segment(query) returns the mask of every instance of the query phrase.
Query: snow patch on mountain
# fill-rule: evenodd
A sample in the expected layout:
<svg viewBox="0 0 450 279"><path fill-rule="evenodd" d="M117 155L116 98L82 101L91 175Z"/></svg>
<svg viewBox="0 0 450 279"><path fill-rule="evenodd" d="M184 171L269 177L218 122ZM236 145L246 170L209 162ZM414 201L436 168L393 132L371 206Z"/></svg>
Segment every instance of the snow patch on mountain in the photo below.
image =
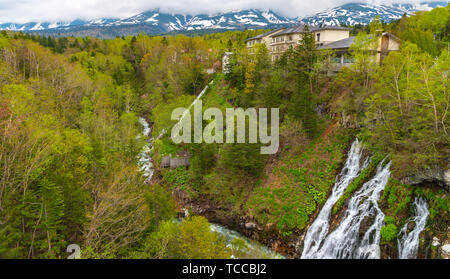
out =
<svg viewBox="0 0 450 279"><path fill-rule="evenodd" d="M382 21L388 22L400 19L405 14L409 16L418 11L427 11L439 6L443 7L447 5L447 2L425 2L418 4L407 4L403 3L385 4L379 5L363 3L350 3L306 17L297 19L305 24L312 25L346 25L367 24L377 16L379 16Z"/></svg>
<svg viewBox="0 0 450 279"><path fill-rule="evenodd" d="M32 32L51 32L55 35L61 31L68 32L72 30L86 30L90 28L112 28L133 27L134 32L145 32L149 34L159 34L173 31L214 29L235 30L264 28L269 29L281 27L287 27L301 23L311 25L346 25L367 24L378 14L383 21L390 21L399 19L405 14L410 15L419 10L429 10L438 6L446 6L448 2L424 2L419 4L390 4L378 5L363 3L350 3L306 17L294 19L281 16L270 10L263 11L258 9L238 10L210 15L203 14L195 15L172 14L164 13L159 10L147 11L128 18L119 19L103 18L88 20L76 20L69 22L32 22L23 24L13 23L0 23L0 30L6 30Z"/></svg>

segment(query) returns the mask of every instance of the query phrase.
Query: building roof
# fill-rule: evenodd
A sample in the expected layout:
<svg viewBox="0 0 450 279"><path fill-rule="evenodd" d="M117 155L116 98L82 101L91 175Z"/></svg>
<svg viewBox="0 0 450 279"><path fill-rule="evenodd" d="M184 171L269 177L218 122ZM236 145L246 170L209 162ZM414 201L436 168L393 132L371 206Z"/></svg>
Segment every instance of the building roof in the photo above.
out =
<svg viewBox="0 0 450 279"><path fill-rule="evenodd" d="M351 48L349 47L353 44L354 40L355 37L350 37L348 38L333 42L329 44L317 47L319 48L317 49L344 49ZM398 41L399 43L400 41L400 39L394 35L388 32L384 32L383 34L382 32L382 36L388 36L388 37Z"/></svg>
<svg viewBox="0 0 450 279"><path fill-rule="evenodd" d="M252 40L260 39L264 37L268 36L280 30L282 30L285 28L281 28L273 30L272 30L261 34L254 37L249 38L244 41L246 42Z"/></svg>
<svg viewBox="0 0 450 279"><path fill-rule="evenodd" d="M303 25L298 25L300 26L296 26L289 28L288 28L283 31L278 33L271 36L269 37L274 37L279 35L283 35L297 33L302 33L305 26Z"/></svg>
<svg viewBox="0 0 450 279"><path fill-rule="evenodd" d="M383 36L387 36L399 42L401 41L400 38L399 38L391 33L387 32L383 32L382 34Z"/></svg>
<svg viewBox="0 0 450 279"><path fill-rule="evenodd" d="M342 30L349 31L353 29L351 28L339 26L324 26L322 27L311 27L312 32L313 31L330 30Z"/></svg>
<svg viewBox="0 0 450 279"><path fill-rule="evenodd" d="M319 48L317 49L344 49L348 48L353 44L354 40L355 37L350 37L337 41L333 42L329 44L317 47Z"/></svg>
<svg viewBox="0 0 450 279"><path fill-rule="evenodd" d="M285 29L285 30L276 34L274 34L271 36L269 37L275 37L275 36L291 34L298 33L303 33L303 32L305 25L298 25L293 27ZM345 27L337 26L325 26L321 27L313 26L308 26L309 30L312 32L320 31L325 30L342 30L349 31L353 29Z"/></svg>

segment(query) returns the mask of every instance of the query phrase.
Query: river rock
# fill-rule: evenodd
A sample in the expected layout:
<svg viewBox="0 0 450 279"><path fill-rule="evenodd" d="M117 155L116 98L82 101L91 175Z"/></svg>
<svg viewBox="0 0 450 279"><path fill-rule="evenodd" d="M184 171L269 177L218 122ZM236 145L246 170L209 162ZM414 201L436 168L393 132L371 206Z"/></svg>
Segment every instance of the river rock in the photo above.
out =
<svg viewBox="0 0 450 279"><path fill-rule="evenodd" d="M189 216L189 212L188 209L184 208L182 208L183 214L185 218Z"/></svg>
<svg viewBox="0 0 450 279"><path fill-rule="evenodd" d="M408 233L413 230L416 226L416 222L414 221L410 221L407 225L407 231Z"/></svg>
<svg viewBox="0 0 450 279"><path fill-rule="evenodd" d="M440 248L441 252L441 257L444 259L450 259L450 243L449 245L448 243L444 245Z"/></svg>
<svg viewBox="0 0 450 279"><path fill-rule="evenodd" d="M437 237L433 237L432 242L432 246L436 246L435 247L440 245L440 241Z"/></svg>
<svg viewBox="0 0 450 279"><path fill-rule="evenodd" d="M257 228L257 225L255 223L251 222L247 222L246 224L245 222L245 228L248 229L253 230Z"/></svg>

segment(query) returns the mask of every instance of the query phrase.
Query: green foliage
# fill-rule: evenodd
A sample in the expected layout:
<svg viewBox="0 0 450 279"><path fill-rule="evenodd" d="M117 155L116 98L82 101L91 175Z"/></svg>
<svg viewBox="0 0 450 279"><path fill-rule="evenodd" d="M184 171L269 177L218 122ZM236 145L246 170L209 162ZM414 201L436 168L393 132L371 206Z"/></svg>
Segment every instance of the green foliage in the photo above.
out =
<svg viewBox="0 0 450 279"><path fill-rule="evenodd" d="M412 199L412 194L413 192L410 186L401 183L393 178L390 178L380 199L380 201L387 201L387 208L385 211L387 216L399 216L406 211L411 203Z"/></svg>
<svg viewBox="0 0 450 279"><path fill-rule="evenodd" d="M448 24L450 16L450 9L448 5L447 7L439 7L427 12L419 12L410 17L404 17L396 24L394 26L399 35L402 40L411 42L418 46L422 51L426 52L434 57L438 56L442 50L446 48L449 41L449 29Z"/></svg>
<svg viewBox="0 0 450 279"><path fill-rule="evenodd" d="M396 239L398 232L398 230L394 223L390 223L385 226L381 227L380 232L382 240L382 241L386 242L390 242L395 239Z"/></svg>
<svg viewBox="0 0 450 279"><path fill-rule="evenodd" d="M251 197L245 206L260 224L272 224L280 236L285 237L289 237L292 233L303 231L313 213L325 202L327 193L334 183L336 174L338 173L340 165L343 159L343 150L345 150L351 138L350 135L336 133L332 136L330 141L317 140L302 152L293 156L284 156L281 164L273 169L273 173L281 178L272 185L256 187Z"/></svg>
<svg viewBox="0 0 450 279"><path fill-rule="evenodd" d="M305 26L300 45L293 51L293 56L288 65L291 69L290 74L294 83L294 90L291 101L294 104L291 108L290 115L302 121L302 125L306 133L312 138L316 137L317 131L317 116L314 109L316 100L315 100L313 84L318 75L315 70L315 64L318 58L314 36L314 34L309 31L307 26Z"/></svg>
<svg viewBox="0 0 450 279"><path fill-rule="evenodd" d="M317 116L315 109L318 104L363 118L361 136L375 152L389 155L393 161L394 174L402 174L444 162L448 135L448 25L449 7L419 13L386 26L375 20L358 35L351 50L356 63L335 77L326 77L326 70L329 53L317 51L312 33L305 32L300 47L288 50L277 63L270 63L268 48L258 45L255 52L248 53L244 40L265 31L261 30L236 31L190 37L182 35L160 37L141 35L105 40L88 37L56 37L6 32L0 33L0 197L0 258L64 258L68 243L78 243L82 248L82 258L227 258L231 255L223 239L211 231L206 218L194 217L174 224L175 206L171 193L174 189L186 191L191 198L205 197L224 209L225 215L247 214L283 238L301 232L323 203L343 160L343 153L352 138L349 134L320 134L327 121ZM207 107L280 107L282 152L275 157L261 156L259 145L215 144L174 145L166 136L154 142L154 157L188 151L192 155L190 169L162 170L160 184L149 185L145 183L136 161L146 139L137 136L142 132L137 116L144 116L151 121L153 137L173 125L170 114L174 108L188 106L210 78L203 70L218 67L224 51L231 51L230 73L216 75L215 83L203 99ZM383 242L394 240L398 228L410 213L412 195L427 197L430 205L430 228L437 233L447 229L448 195L437 190L414 188L390 178L380 202L386 215L386 225L382 230ZM388 54L380 67L370 57L374 42L383 28L389 29L402 39L402 50ZM336 212L348 197L368 179L377 163L376 159L350 186L334 208ZM349 87L351 92L337 101L333 94ZM332 88L323 94L324 84L331 84ZM242 243L235 242L231 246L244 248ZM263 170L273 170L267 178Z"/></svg>
<svg viewBox="0 0 450 279"><path fill-rule="evenodd" d="M211 231L210 226L206 218L198 216L194 216L183 220L180 224L172 221L167 221L161 224L158 231L151 234L146 241L143 251L137 252L130 255L134 258L158 258L187 259L222 259L231 257L230 249L226 246L224 238L215 232Z"/></svg>
<svg viewBox="0 0 450 279"><path fill-rule="evenodd" d="M377 91L365 100L366 106L364 136L375 149L384 151L392 155L394 168L400 173L404 174L419 167L426 168L443 159L439 149L446 145L448 125L447 107L448 99L447 95L449 84L445 74L449 69L449 54L445 52L436 59L432 59L429 55L419 52L416 46L405 42L399 52L391 52L385 59L377 74L377 81L375 85Z"/></svg>
<svg viewBox="0 0 450 279"><path fill-rule="evenodd" d="M178 188L182 190L186 190L186 186L188 185L189 180L189 176L187 171L185 167L180 166L174 170L164 172L163 175L164 179L166 180L172 190Z"/></svg>
<svg viewBox="0 0 450 279"><path fill-rule="evenodd" d="M161 222L173 219L175 216L176 211L175 208L175 204L172 198L171 193L166 187L163 187L158 184L153 184L150 189L146 197L147 204L151 214L151 219L152 225L149 230L156 230Z"/></svg>
<svg viewBox="0 0 450 279"><path fill-rule="evenodd" d="M381 227L380 232L382 242L386 243L390 242L395 239L396 239L399 232L399 231L396 225L395 226L396 221L393 217L387 216L386 216L384 221L385 221L386 226Z"/></svg>

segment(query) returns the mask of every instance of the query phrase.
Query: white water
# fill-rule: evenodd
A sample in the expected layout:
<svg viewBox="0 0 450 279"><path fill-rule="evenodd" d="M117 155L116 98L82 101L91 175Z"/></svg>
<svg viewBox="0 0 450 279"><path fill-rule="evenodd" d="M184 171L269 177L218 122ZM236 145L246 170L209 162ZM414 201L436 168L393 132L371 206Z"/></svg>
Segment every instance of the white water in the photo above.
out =
<svg viewBox="0 0 450 279"><path fill-rule="evenodd" d="M240 254L247 258L257 258L284 259L285 257L278 253L270 249L256 241L250 239L242 235L235 231L227 229L227 228L220 225L214 224L210 224L211 230L216 232L225 237L226 242L228 247L230 247L234 250L238 249ZM246 247L233 247L233 240L237 239L242 240ZM232 256L231 258L238 258L237 254Z"/></svg>
<svg viewBox="0 0 450 279"><path fill-rule="evenodd" d="M153 143L155 139L152 136L148 141L146 145L142 149L142 150L138 156L138 164L142 172L146 182L150 182L154 174L153 163L152 159L151 154L153 150ZM186 110L180 119L175 125L180 125L185 116L189 113L190 110L200 98L204 95L208 88L212 84L212 80L201 92ZM142 133L144 137L148 137L150 134L152 129L149 126L149 124L144 118L140 117L139 122L143 127L143 133ZM160 133L156 139L157 140L164 136L167 131L166 127Z"/></svg>
<svg viewBox="0 0 450 279"><path fill-rule="evenodd" d="M236 231L227 228L221 225L210 223L210 230L217 233L225 238L225 242L228 248L231 248L232 254L230 258L235 259L239 258L254 259L284 259L286 257L272 250L267 247L256 241L246 237ZM178 219L173 219L173 222L179 223L183 222L183 217ZM187 218L188 214L184 214ZM239 242L239 246L235 245Z"/></svg>
<svg viewBox="0 0 450 279"><path fill-rule="evenodd" d="M334 205L344 193L349 184L353 181L368 164L368 159L363 163L361 162L362 158L362 147L357 138L353 143L349 152L348 157L341 172L337 177L331 195L326 202L317 217L308 230L304 242L304 247L301 258L317 258L316 254L318 251L329 230L330 215Z"/></svg>
<svg viewBox="0 0 450 279"><path fill-rule="evenodd" d="M380 230L384 223L384 214L380 209L377 202L379 200L381 193L386 185L390 175L389 169L390 163L383 167L384 159L377 168L377 171L374 177L363 185L351 198L347 209L338 227L326 237L321 247L314 253L313 258L328 258L332 259L339 258L368 258L373 259L380 258L380 250L379 246L380 238ZM361 224L367 218L369 218L373 222L360 240L360 232Z"/></svg>
<svg viewBox="0 0 450 279"><path fill-rule="evenodd" d="M398 238L398 251L400 259L413 259L417 257L417 255L419 244L419 235L424 229L426 225L427 219L429 216L428 205L425 199L421 198L416 198L414 203L416 210L416 215L406 223L399 233ZM414 222L415 226L413 230L408 233L408 225L410 222Z"/></svg>

